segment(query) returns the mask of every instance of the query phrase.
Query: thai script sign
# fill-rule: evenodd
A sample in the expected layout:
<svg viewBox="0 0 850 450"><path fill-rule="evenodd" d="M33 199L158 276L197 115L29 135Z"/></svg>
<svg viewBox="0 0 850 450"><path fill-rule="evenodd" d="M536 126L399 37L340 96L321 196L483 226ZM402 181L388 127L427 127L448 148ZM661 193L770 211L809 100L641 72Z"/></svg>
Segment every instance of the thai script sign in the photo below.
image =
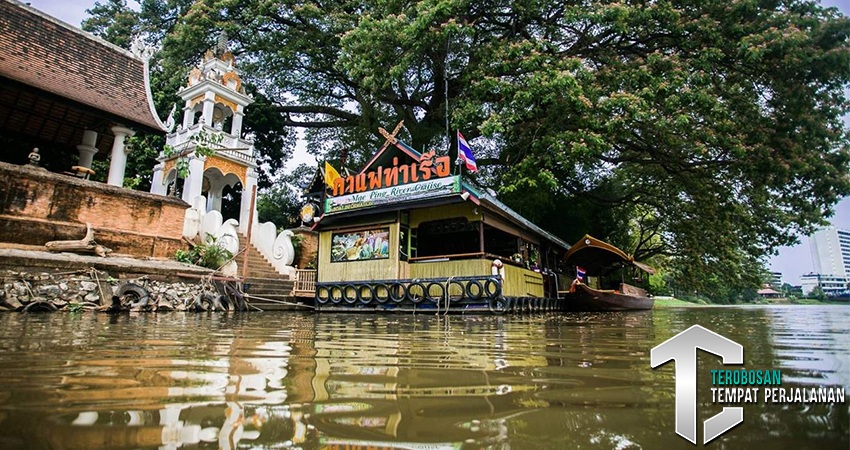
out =
<svg viewBox="0 0 850 450"><path fill-rule="evenodd" d="M330 197L325 200L325 213L334 213L378 206L398 202L414 200L457 193L461 192L461 184L459 175L435 179L386 188L335 197Z"/></svg>
<svg viewBox="0 0 850 450"><path fill-rule="evenodd" d="M430 180L434 178L446 177L450 176L450 158L446 156L436 157L434 151L422 153L417 163L399 165L397 157L393 159L393 166L386 168L380 166L374 171L337 178L333 183L333 196L358 193L370 190L378 189Z"/></svg>

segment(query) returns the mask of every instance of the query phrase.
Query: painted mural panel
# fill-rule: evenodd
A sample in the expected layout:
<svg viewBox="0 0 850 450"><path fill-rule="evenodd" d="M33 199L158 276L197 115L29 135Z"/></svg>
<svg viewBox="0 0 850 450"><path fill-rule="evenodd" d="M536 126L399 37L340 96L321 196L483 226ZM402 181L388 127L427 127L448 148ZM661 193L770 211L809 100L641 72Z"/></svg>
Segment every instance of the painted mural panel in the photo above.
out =
<svg viewBox="0 0 850 450"><path fill-rule="evenodd" d="M389 259L389 227L349 232L336 233L332 234L331 262L358 261L385 259Z"/></svg>

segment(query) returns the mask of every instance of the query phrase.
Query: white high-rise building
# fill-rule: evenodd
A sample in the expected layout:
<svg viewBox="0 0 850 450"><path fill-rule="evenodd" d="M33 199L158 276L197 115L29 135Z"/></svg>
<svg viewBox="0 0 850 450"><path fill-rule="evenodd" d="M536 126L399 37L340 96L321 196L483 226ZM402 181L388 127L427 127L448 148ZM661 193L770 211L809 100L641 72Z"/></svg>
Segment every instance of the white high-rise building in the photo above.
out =
<svg viewBox="0 0 850 450"><path fill-rule="evenodd" d="M840 277L846 277L850 276L850 231L830 226L816 232L809 237L810 244L815 274L830 275Z"/></svg>

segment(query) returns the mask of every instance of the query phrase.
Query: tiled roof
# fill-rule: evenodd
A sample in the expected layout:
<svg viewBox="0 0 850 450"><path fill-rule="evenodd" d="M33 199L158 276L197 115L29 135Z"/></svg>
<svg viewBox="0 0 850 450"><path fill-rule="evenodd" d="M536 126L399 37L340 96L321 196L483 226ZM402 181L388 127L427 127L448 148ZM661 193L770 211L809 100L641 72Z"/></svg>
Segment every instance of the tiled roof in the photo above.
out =
<svg viewBox="0 0 850 450"><path fill-rule="evenodd" d="M12 0L0 0L0 76L8 78L106 112L131 122L149 127L155 130L162 130L149 107L145 77L145 63L133 54L19 2Z"/></svg>

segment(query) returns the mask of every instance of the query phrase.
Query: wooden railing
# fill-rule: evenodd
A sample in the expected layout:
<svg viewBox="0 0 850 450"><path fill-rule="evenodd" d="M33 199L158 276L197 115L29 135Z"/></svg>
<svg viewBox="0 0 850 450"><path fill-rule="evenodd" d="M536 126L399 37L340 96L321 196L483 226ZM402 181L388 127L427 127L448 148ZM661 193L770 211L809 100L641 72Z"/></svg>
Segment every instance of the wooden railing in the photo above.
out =
<svg viewBox="0 0 850 450"><path fill-rule="evenodd" d="M297 269L292 295L298 297L313 297L315 294L317 275L317 271L314 269Z"/></svg>

